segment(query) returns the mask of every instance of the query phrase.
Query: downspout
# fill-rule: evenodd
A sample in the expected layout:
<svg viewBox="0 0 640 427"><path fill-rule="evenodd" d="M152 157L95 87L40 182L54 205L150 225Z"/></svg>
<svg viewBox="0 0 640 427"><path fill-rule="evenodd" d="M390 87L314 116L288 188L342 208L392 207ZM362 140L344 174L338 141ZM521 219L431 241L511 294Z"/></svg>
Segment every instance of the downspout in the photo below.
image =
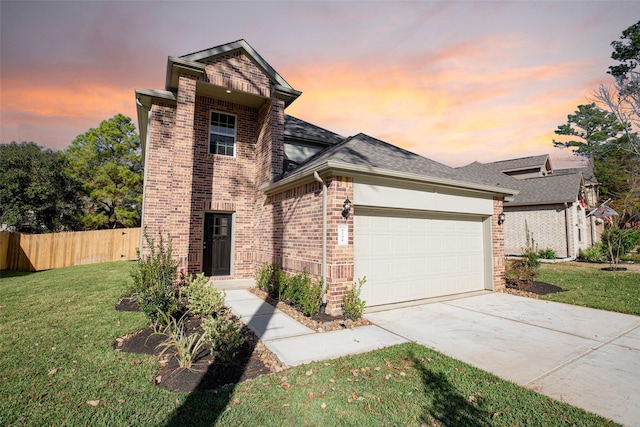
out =
<svg viewBox="0 0 640 427"><path fill-rule="evenodd" d="M326 258L327 244L326 239L327 217L327 189L326 183L322 180L317 172L314 172L314 177L322 186L323 201L322 208L322 278L322 303L321 312L324 313L326 306Z"/></svg>
<svg viewBox="0 0 640 427"><path fill-rule="evenodd" d="M146 155L148 155L150 135L149 129L151 120L151 108L148 108L140 102L139 98L136 97L136 103L141 107L147 111L147 128L146 126L147 131L145 135L145 141L140 141L142 146L144 143L144 150L145 156L143 156L143 196L141 210L141 216L140 220L141 228L139 250L142 256L145 240L144 207L144 195L146 191L147 183L147 177L148 175L145 170L145 159Z"/></svg>
<svg viewBox="0 0 640 427"><path fill-rule="evenodd" d="M567 202L564 203L565 208L565 212L566 234L566 240L567 258L571 258L571 243L570 234L571 230L570 219L569 207Z"/></svg>

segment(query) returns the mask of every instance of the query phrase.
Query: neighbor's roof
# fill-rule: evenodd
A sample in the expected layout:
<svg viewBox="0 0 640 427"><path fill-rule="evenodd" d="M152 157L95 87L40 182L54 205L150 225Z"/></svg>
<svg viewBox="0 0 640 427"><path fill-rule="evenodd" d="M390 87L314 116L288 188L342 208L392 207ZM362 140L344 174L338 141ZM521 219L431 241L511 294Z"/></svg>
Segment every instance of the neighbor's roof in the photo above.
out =
<svg viewBox="0 0 640 427"><path fill-rule="evenodd" d="M488 165L476 162L458 169L474 175L496 186L500 187L511 188L519 191L512 201L505 202L505 206L539 205L554 204L569 202L573 202L576 200L583 181L582 175L579 171L569 174L550 175L542 177L523 179L517 179L498 171L494 170Z"/></svg>
<svg viewBox="0 0 640 427"><path fill-rule="evenodd" d="M314 156L295 170L288 172L278 181L268 186L269 189L274 189L313 175L312 173L330 169L340 170L350 174L366 174L395 179L408 180L445 186L449 186L504 195L513 195L513 191L506 188L499 188L486 182L471 174L445 165L361 133L346 139L340 143L328 147Z"/></svg>
<svg viewBox="0 0 640 427"><path fill-rule="evenodd" d="M582 173L585 181L585 183L593 185L599 183L594 173L593 168L590 163L587 166L579 168L554 169L553 173L554 175L558 175L578 173Z"/></svg>
<svg viewBox="0 0 640 427"><path fill-rule="evenodd" d="M485 163L485 165L495 170L503 172L528 169L543 166L546 162L550 162L548 153L542 155L532 156L514 159Z"/></svg>
<svg viewBox="0 0 640 427"><path fill-rule="evenodd" d="M285 115L284 133L285 137L299 140L325 144L326 145L334 145L344 140L345 138L335 133L305 121L289 115Z"/></svg>

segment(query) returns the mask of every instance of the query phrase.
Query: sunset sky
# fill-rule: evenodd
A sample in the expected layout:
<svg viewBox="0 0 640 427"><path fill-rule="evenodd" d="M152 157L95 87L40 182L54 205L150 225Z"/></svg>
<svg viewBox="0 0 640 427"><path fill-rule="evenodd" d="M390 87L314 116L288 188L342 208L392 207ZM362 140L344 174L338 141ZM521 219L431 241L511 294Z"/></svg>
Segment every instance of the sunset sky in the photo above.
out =
<svg viewBox="0 0 640 427"><path fill-rule="evenodd" d="M53 149L65 149L75 137L120 112L135 118L134 88L164 88L167 56L179 56L243 38L302 95L285 112L346 136L362 132L452 166L546 153L551 154L554 166L570 166L570 151L552 148L553 131L580 104L588 103L590 95L601 83L610 84L611 42L619 38L623 30L640 20L640 2L632 1L452 1L382 2L378 1L322 2L261 1L249 2L108 1L64 2L0 1L0 142L32 141Z"/></svg>

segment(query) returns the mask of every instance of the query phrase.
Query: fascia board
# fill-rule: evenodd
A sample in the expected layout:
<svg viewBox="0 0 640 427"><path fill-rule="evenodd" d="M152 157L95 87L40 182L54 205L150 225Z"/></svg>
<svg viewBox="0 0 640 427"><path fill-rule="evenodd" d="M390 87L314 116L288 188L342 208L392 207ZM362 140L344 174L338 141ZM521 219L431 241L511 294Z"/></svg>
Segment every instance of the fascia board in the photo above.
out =
<svg viewBox="0 0 640 427"><path fill-rule="evenodd" d="M147 136L147 131L149 116L149 112L154 102L161 102L176 103L176 97L174 93L166 91L143 89L135 89L136 108L138 123L138 130L142 149L143 163L145 156L145 143Z"/></svg>
<svg viewBox="0 0 640 427"><path fill-rule="evenodd" d="M205 64L204 64L170 56L167 61L167 68L165 86L166 90L177 90L177 81L174 85L174 77L177 78L178 72L194 75L204 75L206 68Z"/></svg>

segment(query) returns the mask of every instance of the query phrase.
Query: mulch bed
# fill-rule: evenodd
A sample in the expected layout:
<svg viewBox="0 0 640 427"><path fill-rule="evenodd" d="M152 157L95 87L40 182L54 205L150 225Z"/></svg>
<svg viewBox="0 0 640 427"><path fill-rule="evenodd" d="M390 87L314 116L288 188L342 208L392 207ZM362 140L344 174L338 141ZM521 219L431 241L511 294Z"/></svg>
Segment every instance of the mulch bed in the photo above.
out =
<svg viewBox="0 0 640 427"><path fill-rule="evenodd" d="M541 295L545 295L555 293L564 292L565 290L555 285L544 282L540 282L536 281L531 284L522 283L522 282L508 280L505 288L502 292L539 299L537 298Z"/></svg>
<svg viewBox="0 0 640 427"><path fill-rule="evenodd" d="M163 335L154 333L153 327L149 327L129 335L117 339L114 348L118 351L137 354L146 354L158 356L160 360L160 369L154 381L157 385L172 391L189 393L195 391L215 390L226 385L234 384L263 375L282 371L286 368L271 351L258 339L254 333L236 318L237 322L246 341L240 348L236 357L230 363L221 363L213 357L209 343L205 344L191 368L180 368L175 354L168 352L161 356L162 347L157 347L167 339ZM202 332L200 325L201 319L188 315L185 319L185 327L189 333ZM136 311L137 304L129 298L123 298L116 305L116 309L120 311Z"/></svg>
<svg viewBox="0 0 640 427"><path fill-rule="evenodd" d="M372 324L364 318L356 320L345 319L343 316L337 317L326 314L319 314L309 317L306 316L296 309L284 302L271 298L266 292L254 287L248 290L252 293L286 314L293 319L316 332L325 332L369 325Z"/></svg>
<svg viewBox="0 0 640 427"><path fill-rule="evenodd" d="M160 334L155 334L152 326L117 339L114 347L118 351L136 354L146 354L158 356L160 360L160 369L155 379L157 385L172 391L189 393L195 391L215 390L225 385L234 384L263 375L283 371L286 367L257 337L251 330L236 318L235 319L246 341L232 362L222 364L214 359L209 343L206 343L191 368L180 368L175 354L169 351L161 355L162 347L158 347L168 338ZM308 317L286 303L270 298L267 293L253 287L250 291L300 323L317 332L324 332L368 325L371 323L363 318L356 321L322 314ZM139 311L140 309L135 298L123 297L116 305L117 311ZM201 319L187 315L185 323L188 333L202 333L200 326Z"/></svg>

